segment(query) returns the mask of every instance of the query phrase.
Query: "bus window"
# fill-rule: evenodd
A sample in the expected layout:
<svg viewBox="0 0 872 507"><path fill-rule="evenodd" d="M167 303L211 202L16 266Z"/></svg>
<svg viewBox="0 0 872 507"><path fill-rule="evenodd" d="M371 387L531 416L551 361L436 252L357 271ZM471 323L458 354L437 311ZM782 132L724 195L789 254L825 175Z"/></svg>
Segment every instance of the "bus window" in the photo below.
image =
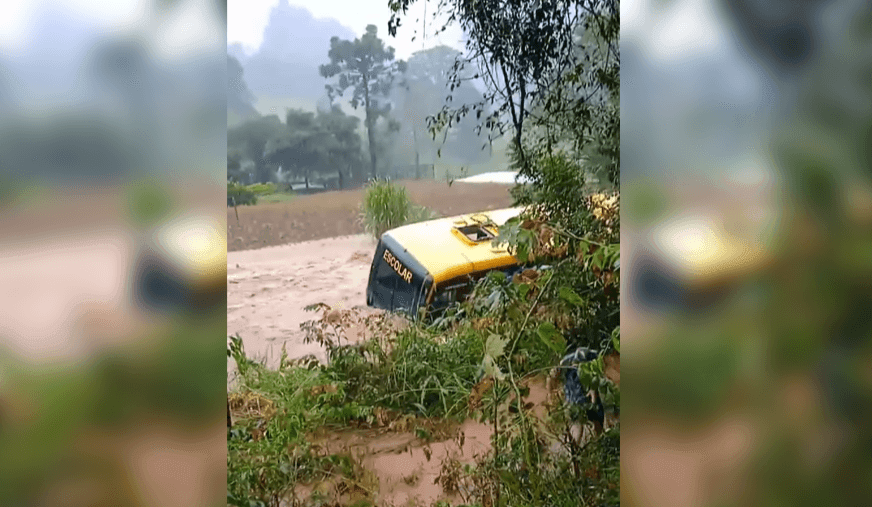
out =
<svg viewBox="0 0 872 507"><path fill-rule="evenodd" d="M373 302L375 307L380 308L388 309L392 308L392 300L395 287L398 277L391 267L380 259L381 255L376 258L376 269L373 282ZM379 249L381 253L385 249Z"/></svg>
<svg viewBox="0 0 872 507"><path fill-rule="evenodd" d="M397 286L394 292L393 307L394 310L403 310L407 312L411 311L414 296L416 291L412 285L403 281L396 281Z"/></svg>
<svg viewBox="0 0 872 507"><path fill-rule="evenodd" d="M474 286L474 282L470 279L452 283L450 282L443 287L438 289L436 293L432 304L435 309L444 309L454 303L463 301L471 292Z"/></svg>

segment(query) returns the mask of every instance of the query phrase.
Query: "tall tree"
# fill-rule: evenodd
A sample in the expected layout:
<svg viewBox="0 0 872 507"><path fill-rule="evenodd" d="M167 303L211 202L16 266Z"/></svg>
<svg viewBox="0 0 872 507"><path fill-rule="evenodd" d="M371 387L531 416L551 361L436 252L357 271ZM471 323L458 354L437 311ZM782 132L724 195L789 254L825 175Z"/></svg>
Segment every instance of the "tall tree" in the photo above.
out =
<svg viewBox="0 0 872 507"><path fill-rule="evenodd" d="M482 100L481 92L470 82L463 82L457 90L449 91L449 74L461 53L455 49L444 45L415 52L409 60L406 72L394 93L398 111L397 116L403 123L403 135L406 139L404 146L411 147L415 158L416 176L420 175L420 162L422 158L429 163L434 163L436 158L444 153L463 163L474 163L482 158L481 141L474 130L475 122L463 120L456 131L450 132L448 128L439 139L430 135L427 118L453 102L470 103ZM467 70L467 77L473 76L471 72Z"/></svg>
<svg viewBox="0 0 872 507"><path fill-rule="evenodd" d="M367 131L372 177L377 177L377 153L375 128L377 119L388 114L391 108L388 95L397 75L405 71L407 65L401 60L395 61L394 48L385 46L383 41L377 37L377 26L368 24L365 35L352 41L332 37L328 54L331 63L320 66L320 72L322 76L329 79L338 76L338 80L332 84L326 84L326 90L331 100L337 97L342 97L348 89L352 89L351 106L356 109L362 104L365 109L365 125Z"/></svg>

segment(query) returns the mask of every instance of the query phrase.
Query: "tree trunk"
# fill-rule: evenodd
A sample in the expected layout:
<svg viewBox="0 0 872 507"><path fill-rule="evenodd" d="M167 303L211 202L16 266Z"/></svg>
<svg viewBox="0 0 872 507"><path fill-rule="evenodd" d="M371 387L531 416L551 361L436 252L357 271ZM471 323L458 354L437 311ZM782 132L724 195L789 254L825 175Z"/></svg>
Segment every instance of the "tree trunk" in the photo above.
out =
<svg viewBox="0 0 872 507"><path fill-rule="evenodd" d="M308 191L309 188L309 178L308 169L305 173L305 186Z"/></svg>
<svg viewBox="0 0 872 507"><path fill-rule="evenodd" d="M343 173L341 169L339 169L338 172L338 180L339 190L342 190L343 188Z"/></svg>
<svg viewBox="0 0 872 507"><path fill-rule="evenodd" d="M373 123L374 123L371 119L369 111L367 111L367 128L369 147L371 166L371 175L373 179L377 178L377 159L375 151L375 142L373 128Z"/></svg>
<svg viewBox="0 0 872 507"><path fill-rule="evenodd" d="M366 114L365 118L368 138L371 163L371 173L374 180L377 176L377 163L375 151L375 144L373 128L374 124L373 115L370 100L368 86L368 79L364 73L363 79Z"/></svg>
<svg viewBox="0 0 872 507"><path fill-rule="evenodd" d="M413 128L413 135L415 151L415 176L416 180L420 178L420 169L419 154L417 138L416 132Z"/></svg>

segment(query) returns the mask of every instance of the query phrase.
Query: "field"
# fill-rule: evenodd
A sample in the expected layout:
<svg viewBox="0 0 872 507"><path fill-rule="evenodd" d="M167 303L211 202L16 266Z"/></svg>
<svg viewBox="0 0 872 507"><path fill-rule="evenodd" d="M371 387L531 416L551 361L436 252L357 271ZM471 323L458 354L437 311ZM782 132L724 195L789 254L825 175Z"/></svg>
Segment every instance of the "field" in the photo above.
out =
<svg viewBox="0 0 872 507"><path fill-rule="evenodd" d="M359 206L364 194L363 188L349 191L336 191L297 197L286 202L266 203L255 206L242 206L227 209L227 225L228 251L232 252L364 233L359 221ZM444 216L508 207L512 204L507 184L468 184L455 182L450 186L443 181L401 181L413 202L427 207Z"/></svg>

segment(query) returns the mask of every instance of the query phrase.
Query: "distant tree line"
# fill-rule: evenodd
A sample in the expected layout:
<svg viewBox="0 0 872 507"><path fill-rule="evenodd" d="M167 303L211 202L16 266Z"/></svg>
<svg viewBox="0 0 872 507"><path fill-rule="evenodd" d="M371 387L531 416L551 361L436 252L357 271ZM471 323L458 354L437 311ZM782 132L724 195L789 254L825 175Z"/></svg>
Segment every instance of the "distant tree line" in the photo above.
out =
<svg viewBox="0 0 872 507"><path fill-rule="evenodd" d="M233 57L228 55L228 68L232 69L229 86L228 102L244 122L228 129L227 179L247 184L262 182L318 184L346 188L359 185L373 177L432 177L434 164L442 157L455 164L485 163L490 157L473 121L460 122L434 136L429 129L426 117L453 100L464 101L482 100L482 94L472 83L465 83L455 91L448 92L450 71L460 52L445 46L416 52L408 62L395 59L394 50L378 38L376 26L370 25L363 36L352 41L333 37L328 50L328 62L320 67L330 105L313 112L290 108L282 119L277 115L259 116L253 107L254 97L245 84L242 65ZM355 110L362 109L363 118L345 113L340 103L343 99Z"/></svg>

